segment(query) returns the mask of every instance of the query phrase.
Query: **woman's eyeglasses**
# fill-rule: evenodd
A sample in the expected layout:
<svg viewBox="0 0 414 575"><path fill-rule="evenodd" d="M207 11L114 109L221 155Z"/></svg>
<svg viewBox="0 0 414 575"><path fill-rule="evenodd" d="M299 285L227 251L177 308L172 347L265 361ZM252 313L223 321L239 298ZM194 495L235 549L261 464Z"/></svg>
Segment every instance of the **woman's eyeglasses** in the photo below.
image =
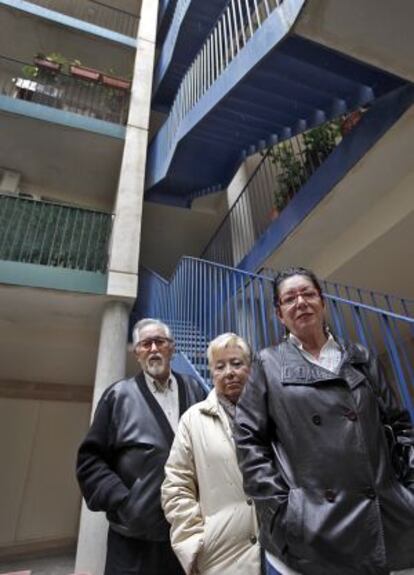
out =
<svg viewBox="0 0 414 575"><path fill-rule="evenodd" d="M300 297L307 302L310 301L315 301L320 298L320 293L316 290L311 289L307 289L299 292L294 293L290 293L285 296L281 297L279 301L279 305L288 308L295 306L298 302L298 298Z"/></svg>

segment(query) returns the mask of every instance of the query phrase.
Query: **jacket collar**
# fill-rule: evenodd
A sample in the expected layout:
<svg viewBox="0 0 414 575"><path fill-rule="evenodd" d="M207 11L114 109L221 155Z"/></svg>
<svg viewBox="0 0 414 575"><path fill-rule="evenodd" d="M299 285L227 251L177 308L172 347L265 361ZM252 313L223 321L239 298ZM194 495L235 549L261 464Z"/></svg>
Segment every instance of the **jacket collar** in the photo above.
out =
<svg viewBox="0 0 414 575"><path fill-rule="evenodd" d="M342 360L339 369L338 374L333 373L328 370L308 362L303 356L298 348L289 341L285 341L280 345L282 378L282 384L289 385L313 385L318 382L329 381L340 379L344 379L352 389L356 387L364 380L365 376L356 366L367 363L367 352L364 347L357 344L348 344L338 341L343 353Z"/></svg>
<svg viewBox="0 0 414 575"><path fill-rule="evenodd" d="M215 388L213 388L209 393L207 397L203 402L199 404L199 408L202 413L206 415L215 416L219 416L220 405L218 399Z"/></svg>

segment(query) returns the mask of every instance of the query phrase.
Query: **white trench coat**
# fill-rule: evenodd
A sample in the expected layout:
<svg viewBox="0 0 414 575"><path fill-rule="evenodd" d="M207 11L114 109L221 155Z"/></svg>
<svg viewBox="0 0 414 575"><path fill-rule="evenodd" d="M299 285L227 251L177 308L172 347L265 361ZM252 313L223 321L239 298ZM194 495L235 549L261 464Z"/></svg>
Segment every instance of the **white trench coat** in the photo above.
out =
<svg viewBox="0 0 414 575"><path fill-rule="evenodd" d="M260 575L260 549L258 541L258 526L253 502L244 494L241 474L238 467L229 421L217 398L215 390L212 390L206 400L193 406L182 416L165 469L166 477L162 487L162 505L167 519L171 525L171 544L186 574L219 575Z"/></svg>

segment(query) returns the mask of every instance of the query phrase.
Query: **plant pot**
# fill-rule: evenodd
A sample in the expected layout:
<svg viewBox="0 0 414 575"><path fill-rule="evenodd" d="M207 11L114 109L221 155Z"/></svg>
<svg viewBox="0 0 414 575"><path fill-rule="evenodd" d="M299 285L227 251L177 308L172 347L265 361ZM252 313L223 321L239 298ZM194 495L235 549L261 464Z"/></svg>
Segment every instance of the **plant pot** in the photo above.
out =
<svg viewBox="0 0 414 575"><path fill-rule="evenodd" d="M102 78L101 80L103 84L109 87L121 90L128 91L129 91L131 86L131 82L122 78L117 77L104 74L102 74Z"/></svg>
<svg viewBox="0 0 414 575"><path fill-rule="evenodd" d="M362 118L362 114L360 110L355 110L357 111L352 112L345 117L342 121L340 127L341 135L344 136L350 133L354 127L360 120Z"/></svg>
<svg viewBox="0 0 414 575"><path fill-rule="evenodd" d="M34 57L34 64L39 68L47 71L53 73L57 73L59 72L61 68L61 64L47 59L45 58L36 57L35 59Z"/></svg>
<svg viewBox="0 0 414 575"><path fill-rule="evenodd" d="M275 206L273 206L270 211L269 214L269 220L272 221L278 218L280 212L279 211Z"/></svg>
<svg viewBox="0 0 414 575"><path fill-rule="evenodd" d="M96 82L100 79L101 73L95 69L73 64L69 66L71 75L80 79L89 81Z"/></svg>

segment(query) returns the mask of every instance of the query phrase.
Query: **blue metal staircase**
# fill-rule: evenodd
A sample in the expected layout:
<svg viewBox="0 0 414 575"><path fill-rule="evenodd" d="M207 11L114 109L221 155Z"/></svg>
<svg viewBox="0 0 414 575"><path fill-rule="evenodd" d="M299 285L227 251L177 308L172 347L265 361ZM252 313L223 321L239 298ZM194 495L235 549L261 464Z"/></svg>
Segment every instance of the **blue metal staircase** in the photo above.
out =
<svg viewBox="0 0 414 575"><path fill-rule="evenodd" d="M276 343L283 337L283 330L275 315L272 300L272 276L268 273L259 275L189 257L182 257L171 279L167 281L148 269L141 269L138 297L131 316L131 324L141 317L155 317L166 321L177 334L177 348L204 379L208 380L206 349L208 342L220 333L231 331L238 333L248 341L254 350ZM334 333L342 339L363 342L382 360L390 383L414 420L414 318L412 314L414 302L329 283L324 285L328 321Z"/></svg>
<svg viewBox="0 0 414 575"><path fill-rule="evenodd" d="M369 105L382 96L403 86L407 81L291 33L292 27L300 15L305 0L266 1L261 4L265 7L260 12L257 0L245 0L249 10L233 15L234 0L230 0L200 49L195 59L183 77L167 120L154 139L149 150L146 189L146 200L189 206L195 193L201 194L219 190L226 187L244 157L361 106Z"/></svg>

